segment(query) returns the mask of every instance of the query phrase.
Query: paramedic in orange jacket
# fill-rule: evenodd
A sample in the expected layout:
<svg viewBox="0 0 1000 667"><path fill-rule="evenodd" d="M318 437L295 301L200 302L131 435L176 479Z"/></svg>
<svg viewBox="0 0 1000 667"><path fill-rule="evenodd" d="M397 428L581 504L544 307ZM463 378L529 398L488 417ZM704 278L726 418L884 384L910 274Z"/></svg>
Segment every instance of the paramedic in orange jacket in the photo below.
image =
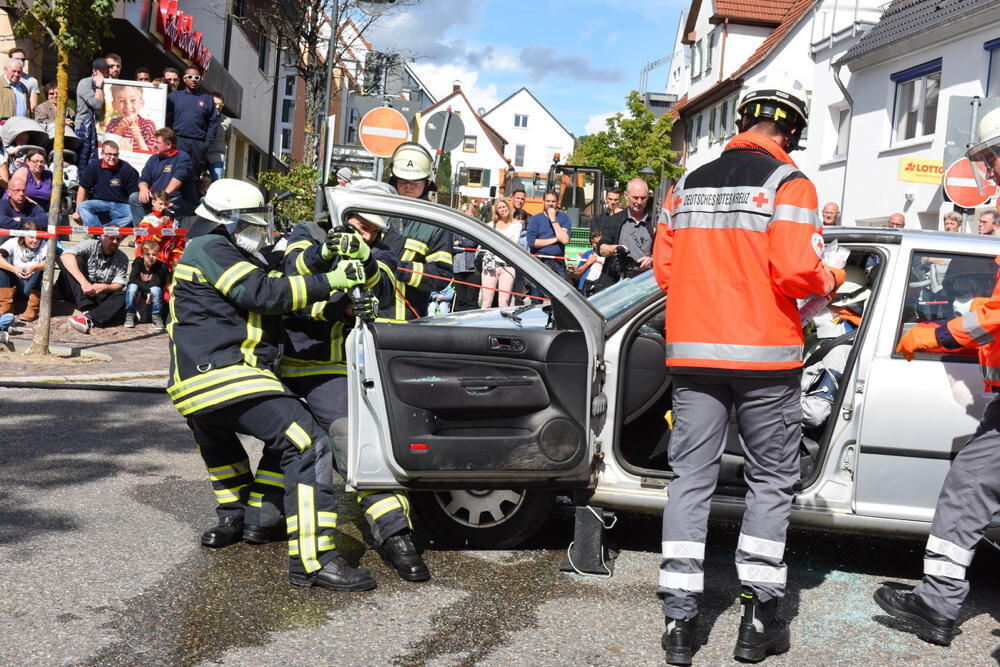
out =
<svg viewBox="0 0 1000 667"><path fill-rule="evenodd" d="M745 452L746 508L736 554L737 572L742 584L743 613L734 654L737 659L755 662L789 649L788 625L777 616L778 598L784 595L786 572L783 555L794 484L799 480L798 450L801 437L800 383L803 341L796 300L832 292L843 279L843 270L826 268L821 261L823 246L815 188L788 157L806 124L806 104L801 83L764 83L744 96L737 110L739 131L719 158L683 176L668 201L656 235L653 266L658 283L667 294L666 364L673 377L673 413L675 424L669 447L669 461L675 477L669 486L663 521L662 561L658 589L667 623L662 642L669 664L690 664L699 600L703 590L703 563L710 502L716 485L731 408L735 410Z"/></svg>

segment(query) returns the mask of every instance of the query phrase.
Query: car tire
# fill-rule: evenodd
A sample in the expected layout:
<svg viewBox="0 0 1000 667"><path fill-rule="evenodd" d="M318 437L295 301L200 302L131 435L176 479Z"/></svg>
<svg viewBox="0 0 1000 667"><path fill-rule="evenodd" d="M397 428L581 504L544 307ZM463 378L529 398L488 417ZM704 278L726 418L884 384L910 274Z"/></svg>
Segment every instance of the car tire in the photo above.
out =
<svg viewBox="0 0 1000 667"><path fill-rule="evenodd" d="M505 549L515 547L533 536L546 521L552 512L556 495L554 491L538 489L516 490L447 490L411 493L411 500L421 523L448 545L484 549Z"/></svg>

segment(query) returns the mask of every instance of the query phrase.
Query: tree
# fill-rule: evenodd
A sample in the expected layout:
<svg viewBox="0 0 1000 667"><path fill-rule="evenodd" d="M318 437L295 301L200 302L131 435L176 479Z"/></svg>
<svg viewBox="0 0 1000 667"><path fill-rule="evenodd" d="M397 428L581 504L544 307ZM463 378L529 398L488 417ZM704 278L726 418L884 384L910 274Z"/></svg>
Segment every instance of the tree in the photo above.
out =
<svg viewBox="0 0 1000 667"><path fill-rule="evenodd" d="M451 152L449 151L442 154L439 164L437 173L435 177L435 182L438 192L443 193L450 193L452 188L452 169Z"/></svg>
<svg viewBox="0 0 1000 667"><path fill-rule="evenodd" d="M664 177L678 177L683 169L673 163L678 154L670 149L671 140L672 118L667 114L657 117L645 107L638 93L633 90L628 96L626 102L628 113L617 113L608 120L606 130L584 137L578 144L570 158L569 164L601 168L607 178L613 179L622 184L639 175L642 168L651 167L656 173L658 181Z"/></svg>
<svg viewBox="0 0 1000 667"><path fill-rule="evenodd" d="M313 198L318 176L317 168L301 163L294 163L287 171L280 169L261 172L258 177L259 184L268 190L279 195L274 201L275 213L279 223L279 231L289 231L290 226L302 220L311 220L313 216ZM291 196L280 196L289 192Z"/></svg>
<svg viewBox="0 0 1000 667"><path fill-rule="evenodd" d="M304 81L305 91L304 154L302 162L311 167L319 167L320 143L323 120L327 116L326 75L326 57L328 53L331 17L335 15L339 17L333 60L334 65L339 65L368 28L382 16L420 2L422 0L391 0L383 14L369 15L357 8L364 0L252 0L239 22L253 31L266 33L289 58L289 64L295 68ZM339 77L333 77L330 100L343 88L347 73ZM348 33L343 30L348 23L352 28Z"/></svg>
<svg viewBox="0 0 1000 667"><path fill-rule="evenodd" d="M22 37L32 37L44 41L47 37L55 47L57 56L56 75L58 98L54 124L53 148L54 154L52 195L48 221L49 230L53 232L59 221L63 186L63 152L65 132L65 106L69 96L69 63L71 53L76 53L87 62L97 51L102 37L110 34L109 24L117 4L116 0L48 0L44 2L29 0L14 0L14 5L21 14L14 27L15 34ZM40 316L28 354L49 355L52 297L56 253L53 246L47 254L43 276Z"/></svg>

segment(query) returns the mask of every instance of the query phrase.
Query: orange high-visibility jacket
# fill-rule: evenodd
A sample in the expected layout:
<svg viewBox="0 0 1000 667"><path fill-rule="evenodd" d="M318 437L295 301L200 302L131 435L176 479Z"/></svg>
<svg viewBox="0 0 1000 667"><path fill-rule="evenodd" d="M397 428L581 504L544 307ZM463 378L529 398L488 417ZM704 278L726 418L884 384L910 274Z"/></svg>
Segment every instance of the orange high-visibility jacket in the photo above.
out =
<svg viewBox="0 0 1000 667"><path fill-rule="evenodd" d="M823 246L814 185L800 172L784 150L764 135L751 131L736 135L717 159L683 176L664 206L654 245L654 273L666 296L666 363L674 372L766 375L792 372L802 366L803 337L795 299L830 293L836 282L821 261Z"/></svg>
<svg viewBox="0 0 1000 667"><path fill-rule="evenodd" d="M989 298L980 298L973 301L972 308L969 313L951 320L947 323L947 332L939 330L938 339L945 348L955 348L959 345L968 348L978 348L979 360L985 384L988 389L1000 388L1000 318L1000 280ZM948 333L957 345L948 340ZM1000 256L996 262L1000 265Z"/></svg>

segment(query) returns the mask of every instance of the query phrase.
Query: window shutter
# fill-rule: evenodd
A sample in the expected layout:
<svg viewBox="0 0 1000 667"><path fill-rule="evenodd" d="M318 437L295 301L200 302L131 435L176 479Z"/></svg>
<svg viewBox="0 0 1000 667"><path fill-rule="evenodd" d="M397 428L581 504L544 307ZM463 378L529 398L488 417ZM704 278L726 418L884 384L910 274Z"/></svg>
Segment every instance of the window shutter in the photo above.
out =
<svg viewBox="0 0 1000 667"><path fill-rule="evenodd" d="M490 185L490 176L491 170L485 168L482 173L482 179L481 186L486 187Z"/></svg>

